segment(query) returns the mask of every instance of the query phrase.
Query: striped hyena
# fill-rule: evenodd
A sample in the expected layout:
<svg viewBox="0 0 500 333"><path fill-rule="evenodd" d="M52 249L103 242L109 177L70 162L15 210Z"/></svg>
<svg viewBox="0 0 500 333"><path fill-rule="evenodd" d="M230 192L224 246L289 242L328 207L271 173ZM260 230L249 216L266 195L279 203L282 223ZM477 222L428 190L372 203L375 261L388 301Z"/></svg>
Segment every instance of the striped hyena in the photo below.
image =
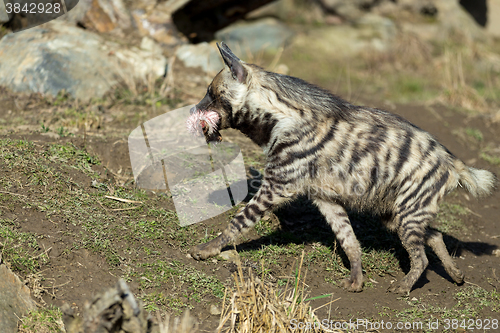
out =
<svg viewBox="0 0 500 333"><path fill-rule="evenodd" d="M353 232L346 209L371 212L388 217L384 222L387 228L397 233L411 260L411 269L400 282L389 289L399 293L408 293L429 263L424 250L425 243L431 247L440 259L451 278L461 284L464 276L448 253L440 232L425 228L438 212L438 204L445 194L462 185L474 196L490 194L496 179L491 172L468 167L428 133L398 116L382 110L354 105L316 86L294 77L268 72L255 65L245 63L238 59L225 44L221 43L218 47L226 66L212 81L204 98L191 111L191 118L199 120L208 141L220 141L219 129L236 128L262 147L267 160L261 188L223 232L213 240L192 249L191 254L195 259L205 259L219 254L222 248L237 237L243 231L253 226L265 212L290 200L299 194L308 194L331 227L350 262L351 273L343 285L350 291L361 291L363 284L360 246Z"/></svg>

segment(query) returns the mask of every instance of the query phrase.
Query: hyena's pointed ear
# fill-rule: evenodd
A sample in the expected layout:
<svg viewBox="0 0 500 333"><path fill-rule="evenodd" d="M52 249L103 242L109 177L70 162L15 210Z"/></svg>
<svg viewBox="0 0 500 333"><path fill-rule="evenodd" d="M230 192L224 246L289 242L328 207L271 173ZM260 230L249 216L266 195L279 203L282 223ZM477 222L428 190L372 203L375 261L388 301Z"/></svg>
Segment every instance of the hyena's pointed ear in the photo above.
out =
<svg viewBox="0 0 500 333"><path fill-rule="evenodd" d="M241 60L234 54L224 42L221 42L220 45L218 43L217 46L225 63L229 68L231 72L233 78L242 84L246 79L247 75L247 71L244 67Z"/></svg>

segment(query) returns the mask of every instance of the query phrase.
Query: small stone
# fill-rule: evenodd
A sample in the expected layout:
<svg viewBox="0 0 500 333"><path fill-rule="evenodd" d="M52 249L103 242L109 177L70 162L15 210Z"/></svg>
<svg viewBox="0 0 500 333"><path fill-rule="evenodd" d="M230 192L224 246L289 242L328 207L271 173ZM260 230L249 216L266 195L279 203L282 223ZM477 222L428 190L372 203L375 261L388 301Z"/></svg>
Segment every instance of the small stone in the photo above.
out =
<svg viewBox="0 0 500 333"><path fill-rule="evenodd" d="M500 257L500 249L496 249L492 251L492 254L496 257Z"/></svg>
<svg viewBox="0 0 500 333"><path fill-rule="evenodd" d="M52 139L56 139L56 140L60 138L60 135L56 133L52 132L48 132L44 133L41 133L42 136L44 136L48 137Z"/></svg>
<svg viewBox="0 0 500 333"><path fill-rule="evenodd" d="M210 307L210 314L215 315L219 315L221 314L221 310L216 306L212 304Z"/></svg>
<svg viewBox="0 0 500 333"><path fill-rule="evenodd" d="M228 250L220 253L220 257L224 260L235 263L239 262L240 258L238 253L234 250Z"/></svg>

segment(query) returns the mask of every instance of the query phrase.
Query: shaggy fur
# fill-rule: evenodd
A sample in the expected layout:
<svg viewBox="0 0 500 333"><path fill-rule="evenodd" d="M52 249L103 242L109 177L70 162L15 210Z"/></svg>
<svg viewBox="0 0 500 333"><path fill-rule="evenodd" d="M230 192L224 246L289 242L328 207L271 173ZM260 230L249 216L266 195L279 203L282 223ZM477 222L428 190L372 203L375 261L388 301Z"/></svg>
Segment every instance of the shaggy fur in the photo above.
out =
<svg viewBox="0 0 500 333"><path fill-rule="evenodd" d="M226 65L209 86L205 98L195 107L200 110L210 110L219 113L218 129L237 128L264 149L267 160L263 182L258 192L220 235L212 241L194 248L191 253L195 259L204 259L217 255L225 245L232 241L243 231L253 226L265 212L291 200L299 194L308 194L324 216L350 261L351 275L343 284L349 291L361 291L363 284L360 246L353 232L346 209L371 212L389 217L384 222L387 228L397 233L411 260L411 270L400 282L391 286L390 291L408 293L429 263L424 250L425 243L431 247L440 259L451 278L458 283L463 283L463 275L450 256L438 231L427 229L427 225L436 216L440 199L461 184L475 196L490 194L496 179L491 172L468 167L428 133L398 116L382 110L354 105L318 87L297 78L268 72L257 66L241 62L224 43L219 48ZM206 140L221 136L215 131Z"/></svg>

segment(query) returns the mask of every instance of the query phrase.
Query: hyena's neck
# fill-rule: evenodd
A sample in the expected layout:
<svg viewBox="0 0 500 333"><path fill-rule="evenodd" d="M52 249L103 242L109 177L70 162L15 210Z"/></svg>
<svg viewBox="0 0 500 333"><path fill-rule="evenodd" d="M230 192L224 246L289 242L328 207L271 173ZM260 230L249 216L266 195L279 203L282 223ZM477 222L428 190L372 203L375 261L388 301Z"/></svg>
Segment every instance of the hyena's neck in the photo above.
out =
<svg viewBox="0 0 500 333"><path fill-rule="evenodd" d="M237 129L247 136L254 142L261 147L265 146L269 143L274 128L278 122L277 114L268 108L264 109L247 102L238 111L233 114L231 127Z"/></svg>
<svg viewBox="0 0 500 333"><path fill-rule="evenodd" d="M356 107L329 92L302 80L292 77L263 71L254 75L243 105L238 111L232 113L231 127L239 130L266 151L273 144L269 141L280 141L283 137L304 127L310 128L312 124L319 124L330 121L328 119L348 120Z"/></svg>

